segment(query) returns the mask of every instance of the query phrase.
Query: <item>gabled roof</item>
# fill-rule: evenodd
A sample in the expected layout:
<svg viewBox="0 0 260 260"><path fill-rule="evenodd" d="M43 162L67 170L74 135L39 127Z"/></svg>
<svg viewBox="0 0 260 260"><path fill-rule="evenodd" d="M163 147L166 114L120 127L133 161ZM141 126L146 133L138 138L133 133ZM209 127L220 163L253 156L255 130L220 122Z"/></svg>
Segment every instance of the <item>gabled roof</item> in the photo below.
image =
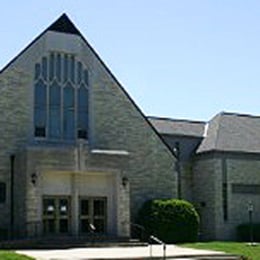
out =
<svg viewBox="0 0 260 260"><path fill-rule="evenodd" d="M200 153L212 151L244 152L249 153L260 153L260 117L258 116L247 115L231 113L221 112L209 121L207 128L207 132L205 137L198 149L196 153Z"/></svg>
<svg viewBox="0 0 260 260"><path fill-rule="evenodd" d="M103 62L102 61L91 46L89 44L80 32L76 27L65 13L64 13L55 21L37 37L25 48L6 65L1 69L0 70L0 74L3 72L14 62L25 52L39 39L48 31L54 31L63 33L74 34L80 36L83 40L89 47L94 53L103 64Z"/></svg>
<svg viewBox="0 0 260 260"><path fill-rule="evenodd" d="M106 71L116 83L125 95L136 110L147 123L148 125L157 136L164 145L166 146L168 150L175 159L175 155L172 151L170 147L164 140L155 128L147 118L128 93L117 79L106 65L94 49L88 42L85 38L65 13L64 13L55 21L37 37L25 48L15 57L4 67L0 70L0 74L3 72L13 63L24 53L38 40L48 31L53 31L63 33L74 34L80 36L81 38L88 47L92 52L97 59L102 65Z"/></svg>
<svg viewBox="0 0 260 260"><path fill-rule="evenodd" d="M167 118L149 117L148 118L148 119L160 134L175 135L183 136L198 137L203 137L205 125L206 125L206 122L199 121L181 120Z"/></svg>

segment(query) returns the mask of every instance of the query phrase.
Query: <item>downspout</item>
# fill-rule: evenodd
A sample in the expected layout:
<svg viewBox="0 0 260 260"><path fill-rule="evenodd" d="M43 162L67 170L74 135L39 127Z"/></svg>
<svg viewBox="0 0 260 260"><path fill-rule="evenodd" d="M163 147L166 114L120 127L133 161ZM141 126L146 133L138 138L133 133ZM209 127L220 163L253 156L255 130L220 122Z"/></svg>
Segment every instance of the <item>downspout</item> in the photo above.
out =
<svg viewBox="0 0 260 260"><path fill-rule="evenodd" d="M177 191L178 191L177 195L178 199L182 199L182 185L181 180L182 182L181 178L182 178L181 174L180 155L180 144L181 143L177 142L176 141L174 149L174 153L176 157L176 164L177 180Z"/></svg>
<svg viewBox="0 0 260 260"><path fill-rule="evenodd" d="M14 238L14 169L15 155L12 154L10 157L10 232L11 238Z"/></svg>

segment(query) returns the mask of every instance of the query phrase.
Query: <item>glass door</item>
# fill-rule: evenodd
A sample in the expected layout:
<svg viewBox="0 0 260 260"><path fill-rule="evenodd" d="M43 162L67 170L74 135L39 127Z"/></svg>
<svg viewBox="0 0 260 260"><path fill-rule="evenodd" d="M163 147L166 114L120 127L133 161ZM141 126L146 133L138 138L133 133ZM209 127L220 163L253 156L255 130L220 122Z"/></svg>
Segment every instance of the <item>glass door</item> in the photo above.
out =
<svg viewBox="0 0 260 260"><path fill-rule="evenodd" d="M107 199L104 197L84 197L80 198L80 206L79 210L80 210L79 214L80 222L79 220L80 228L80 232L83 233L100 233L105 234L107 229Z"/></svg>
<svg viewBox="0 0 260 260"><path fill-rule="evenodd" d="M70 230L70 216L71 214L70 199L69 197L57 196L47 196L43 198L43 228L44 234L68 234Z"/></svg>

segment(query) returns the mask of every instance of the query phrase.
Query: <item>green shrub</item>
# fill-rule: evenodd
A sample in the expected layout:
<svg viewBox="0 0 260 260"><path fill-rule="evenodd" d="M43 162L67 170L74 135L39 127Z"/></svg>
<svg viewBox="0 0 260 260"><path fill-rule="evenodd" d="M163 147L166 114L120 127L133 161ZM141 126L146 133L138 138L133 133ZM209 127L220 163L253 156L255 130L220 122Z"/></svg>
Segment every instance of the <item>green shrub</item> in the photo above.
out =
<svg viewBox="0 0 260 260"><path fill-rule="evenodd" d="M183 200L169 199L158 199L145 202L139 212L138 217L138 223L144 227L146 231L149 235L153 235L157 237L163 241L167 243L190 242L197 241L198 235L199 221L199 217L193 205L188 202Z"/></svg>
<svg viewBox="0 0 260 260"><path fill-rule="evenodd" d="M250 230L251 228L249 223L244 223L246 224L242 224L237 227L237 234L239 241L243 241L250 242ZM252 223L253 235L253 241L256 242L260 242L260 223L254 223L253 225Z"/></svg>

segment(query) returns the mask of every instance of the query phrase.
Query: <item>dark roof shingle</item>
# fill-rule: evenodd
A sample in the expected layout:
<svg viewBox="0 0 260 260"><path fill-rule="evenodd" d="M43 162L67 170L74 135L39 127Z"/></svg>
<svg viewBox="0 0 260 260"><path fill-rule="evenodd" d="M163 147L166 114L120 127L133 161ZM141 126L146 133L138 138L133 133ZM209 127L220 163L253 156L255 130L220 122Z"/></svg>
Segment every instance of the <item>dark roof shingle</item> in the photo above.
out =
<svg viewBox="0 0 260 260"><path fill-rule="evenodd" d="M206 136L197 150L197 153L200 153L210 151L220 151L239 152L256 153L260 153L260 117L256 116L246 115L231 113L222 112L217 115L211 120L210 120L206 129Z"/></svg>
<svg viewBox="0 0 260 260"><path fill-rule="evenodd" d="M186 136L199 137L203 137L204 132L205 122L198 121L180 120L166 118L148 117L148 119L159 133L161 134L176 135Z"/></svg>

